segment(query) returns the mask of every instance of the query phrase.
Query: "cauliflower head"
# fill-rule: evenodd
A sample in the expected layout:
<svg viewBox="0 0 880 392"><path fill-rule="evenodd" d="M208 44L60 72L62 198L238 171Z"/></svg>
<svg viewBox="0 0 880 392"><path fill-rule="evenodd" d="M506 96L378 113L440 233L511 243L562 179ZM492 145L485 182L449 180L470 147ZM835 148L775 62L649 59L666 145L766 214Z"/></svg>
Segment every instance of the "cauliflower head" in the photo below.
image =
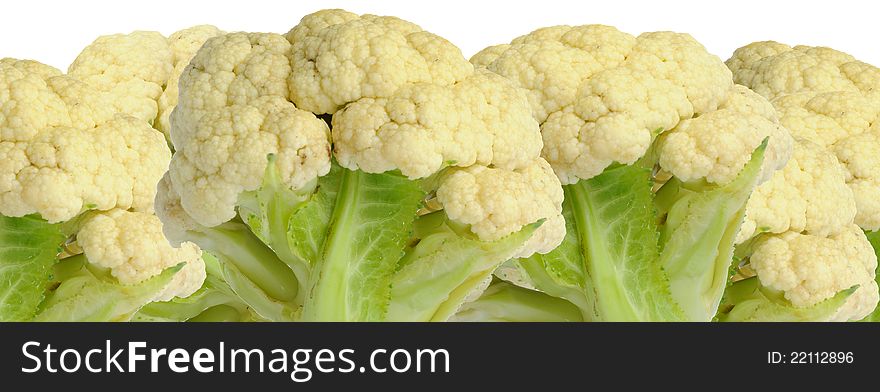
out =
<svg viewBox="0 0 880 392"><path fill-rule="evenodd" d="M201 251L195 244L187 242L176 248L171 246L163 236L161 221L155 215L142 212L133 212L122 210L112 210L93 217L86 222L77 234L77 240L89 262L100 267L109 269L111 275L124 285L137 284L160 274L167 269L182 263L186 263L165 288L155 298L159 301L166 301L176 297L188 297L200 288L206 277L205 267Z"/></svg>
<svg viewBox="0 0 880 392"><path fill-rule="evenodd" d="M857 205L856 223L865 230L871 231L880 229L880 164L876 157L880 147L880 141L877 137L877 125L880 121L880 69L860 61L847 54L830 48L802 46L791 47L771 41L753 43L738 49L727 63L734 75L734 80L747 86L771 100L778 112L780 121L793 135L807 139L832 151L846 169L846 181L855 196Z"/></svg>
<svg viewBox="0 0 880 392"><path fill-rule="evenodd" d="M541 143L536 122L530 117L524 93L505 79L484 71L475 72L453 44L394 17L360 16L340 10L326 10L307 16L285 36L268 33L233 33L210 39L195 57L180 83L180 103L172 118L176 124L170 136L177 152L171 164L171 182L180 195L182 207L203 226L214 226L232 219L239 194L259 188L268 153L278 155L278 171L285 184L294 189L302 188L330 171L331 154L343 168L375 173L397 170L411 179L427 178L447 166L464 167L479 165L512 171L538 165ZM520 221L501 235L510 234L533 221ZM315 115L332 114L332 128ZM537 209L552 210L552 206L542 205ZM365 69L349 70L347 66L359 66ZM561 232L551 238L560 241ZM336 67L322 68L325 62Z"/></svg>
<svg viewBox="0 0 880 392"><path fill-rule="evenodd" d="M217 254L233 276L240 271L243 281L260 288L270 300L252 298L250 304L264 317L271 319L369 320L396 317L382 310L391 305L384 292L391 284L398 261L416 270L439 260L437 255L456 252L445 262L466 271L457 276L470 278L444 281L426 303L406 304L428 308L398 314L444 319L460 300L454 293L471 292L491 275L491 267L513 256L549 251L561 242L565 230L561 214L562 193L560 183L541 154L542 140L525 92L505 78L485 70L475 70L453 44L409 22L394 17L358 15L341 10L323 10L306 16L286 34L238 32L210 37L180 74L178 102L170 117L170 138L175 151L156 203L170 237L178 243L188 239ZM243 262L269 250L275 259L261 261L262 269L252 269ZM340 299L332 287L343 287L352 297ZM366 274L374 277L363 283L354 277ZM418 278L440 279L427 273Z"/></svg>
<svg viewBox="0 0 880 392"><path fill-rule="evenodd" d="M544 143L543 154L565 185L594 177L614 163L632 164L645 155L659 134L664 141L660 151L660 166L686 181L701 180L721 184L732 181L764 139L770 137L765 158L765 179L784 165L791 153L791 137L779 126L776 116L763 99L740 87L735 87L730 72L719 58L711 54L689 35L669 32L644 33L636 37L602 25L547 27L515 39L511 43L487 48L470 59L475 64L506 77L527 90L534 116L540 124Z"/></svg>
<svg viewBox="0 0 880 392"><path fill-rule="evenodd" d="M0 90L4 108L0 126L0 214L15 217L38 213L51 223L70 220L86 209L109 210L117 208L151 212L156 186L172 157L160 135L145 122L127 115L109 113L104 100L87 85L69 76L51 72L30 62L4 60L0 65Z"/></svg>
<svg viewBox="0 0 880 392"><path fill-rule="evenodd" d="M842 230L850 227L856 214L856 201L851 190L846 184L846 172L835 156L828 150L806 139L797 138L795 142L793 156L782 170L775 172L772 178L756 188L748 202L744 222L738 235L737 243L741 243L759 233L774 233L779 234L790 231L823 237L836 234Z"/></svg>
<svg viewBox="0 0 880 392"><path fill-rule="evenodd" d="M29 238L23 242L1 244L11 261L28 260L1 271L0 281L9 283L0 287L0 320L85 321L106 321L127 320L146 303L188 296L201 287L206 272L199 248L190 242L174 249L164 238L159 219L152 213L157 184L168 167L171 155L163 136L146 121L116 103L126 100L106 88L110 83L129 83L123 72L110 66L102 79L81 74L74 76L34 61L7 59L0 60L0 225L3 242ZM85 60L78 67L83 72L96 64ZM136 90L130 97L138 99Z"/></svg>
<svg viewBox="0 0 880 392"><path fill-rule="evenodd" d="M855 225L849 225L838 233L827 237L793 232L763 236L756 242L750 261L762 285L768 288L784 292L784 297L796 307L807 307L816 305L833 297L838 293L854 286L859 286L835 312L827 316L827 321L852 321L861 319L873 311L878 302L878 286L874 279L877 260L873 249L860 228Z"/></svg>
<svg viewBox="0 0 880 392"><path fill-rule="evenodd" d="M210 25L198 25L175 32L168 37L153 31L136 31L129 34L117 34L99 37L82 51L68 68L68 74L81 80L108 96L108 100L117 112L130 114L147 122L167 135L170 129L169 117L177 101L177 86L180 75L196 52L207 39L221 34L222 30Z"/></svg>

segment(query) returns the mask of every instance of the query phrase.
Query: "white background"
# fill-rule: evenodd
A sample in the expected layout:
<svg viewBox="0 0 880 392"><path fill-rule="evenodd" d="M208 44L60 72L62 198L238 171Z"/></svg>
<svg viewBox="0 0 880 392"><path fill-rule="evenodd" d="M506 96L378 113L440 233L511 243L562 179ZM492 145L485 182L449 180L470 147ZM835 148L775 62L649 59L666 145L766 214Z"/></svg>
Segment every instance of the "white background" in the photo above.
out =
<svg viewBox="0 0 880 392"><path fill-rule="evenodd" d="M167 35L178 29L197 24L213 24L227 31L241 30L286 33L305 14L324 8L344 8L354 12L397 16L416 23L458 45L467 58L485 46L509 41L538 27L560 24L608 24L633 34L646 31L671 30L690 33L721 58L726 60L735 48L754 41L770 39L786 43L830 46L849 53L866 62L880 66L880 6L873 0L782 1L731 0L722 2L685 0L633 1L624 0L578 1L535 0L523 1L434 0L430 1L354 1L332 0L289 1L269 0L225 0L203 1L180 0L102 1L57 1L13 0L5 2L0 12L0 57L30 58L64 69L86 45L99 35L137 30L157 30Z"/></svg>

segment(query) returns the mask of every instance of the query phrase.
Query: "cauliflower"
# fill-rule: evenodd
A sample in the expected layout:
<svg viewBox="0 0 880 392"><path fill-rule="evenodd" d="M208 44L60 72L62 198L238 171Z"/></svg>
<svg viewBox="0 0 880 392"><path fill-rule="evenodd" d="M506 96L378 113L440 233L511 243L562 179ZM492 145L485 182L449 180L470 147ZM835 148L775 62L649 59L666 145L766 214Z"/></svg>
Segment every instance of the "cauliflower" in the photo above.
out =
<svg viewBox="0 0 880 392"><path fill-rule="evenodd" d="M148 122L167 135L170 128L169 116L177 102L177 89L178 79L190 60L205 41L223 32L211 25L200 25L177 31L166 38L156 31L138 31L128 34L117 34L100 37L82 51L68 68L68 74L83 81L109 96L110 102L116 111L126 113Z"/></svg>
<svg viewBox="0 0 880 392"><path fill-rule="evenodd" d="M474 68L455 46L409 22L392 17L353 14L342 10L325 10L306 16L285 35L270 33L231 33L209 38L180 76L178 104L171 114L170 138L175 151L156 203L168 237L175 242L192 241L218 256L231 287L262 317L277 320L445 320L472 291L480 291L496 266L511 257L551 251L561 241L565 231L561 214L562 191L558 180L540 154L542 141L524 91L496 74Z"/></svg>
<svg viewBox="0 0 880 392"><path fill-rule="evenodd" d="M801 46L792 47L771 41L753 43L738 49L727 63L734 75L734 79L770 99L779 112L780 122L790 130L793 135L808 139L832 151L846 168L847 183L855 195L857 206L856 223L865 230L872 231L880 229L880 162L876 157L880 149L880 141L877 137L880 121L880 68L861 62L846 54L829 48Z"/></svg>
<svg viewBox="0 0 880 392"><path fill-rule="evenodd" d="M542 219L549 219L543 224L551 230L538 230L528 241L515 257L527 257L535 253L545 254L553 250L558 244L558 239L551 237L565 232L565 222L558 209L563 200L563 192L554 178L549 164L537 160L538 164L525 167L521 170L509 171L481 166L473 166L452 172L449 177L437 190L437 199L445 208L447 214L452 220L471 225L471 230L481 238L490 241L498 240L512 232L519 230L523 221L532 222Z"/></svg>
<svg viewBox="0 0 880 392"><path fill-rule="evenodd" d="M200 289L206 274L200 248L189 242L173 248L163 237L161 223L153 214L156 186L168 167L172 155L162 134L150 126L159 113L161 96L176 62L186 63L211 30L201 27L176 33L171 42L154 31L101 37L82 51L66 73L32 60L0 59L0 230L6 239L27 234L26 247L12 242L0 244L15 258L37 260L2 270L0 320L80 321L85 320L127 320L146 303L186 297ZM166 110L174 103L164 103Z"/></svg>
<svg viewBox="0 0 880 392"><path fill-rule="evenodd" d="M671 32L654 32L633 36L606 25L545 27L514 39L508 44L490 46L470 59L476 67L504 76L525 90L533 118L539 123L543 145L542 153L565 188L563 210L569 235L555 251L505 264L497 275L576 303L588 320L708 320L713 317L721 297L745 203L756 184L766 182L791 159L794 141L770 102L742 85L736 85L726 65L689 35ZM654 212L656 206L660 214L659 224Z"/></svg>
<svg viewBox="0 0 880 392"><path fill-rule="evenodd" d="M770 99L779 116L779 120L796 138L794 156L785 168L757 188L747 207L745 223L736 240L741 243L737 251L750 268L739 275L755 277L733 283L720 316L723 320L817 320L846 321L862 319L873 311L878 301L878 288L875 280L877 259L864 231L880 229L880 183L878 179L880 140L873 126L880 115L880 97L874 89L880 84L880 72L875 68L830 48L798 46L793 47L768 41L753 43L737 50L727 62L736 80Z"/></svg>
<svg viewBox="0 0 880 392"><path fill-rule="evenodd" d="M765 152L763 168L759 183L769 180L776 170L782 169L791 156L793 143L791 135L779 122L776 112L770 103L744 86L735 85L727 101L716 110L692 119L684 120L673 130L662 135L658 142L660 151L659 165L671 174L685 182L704 180L710 183L726 183L734 179L751 155L743 154L743 150L729 148L735 146L750 149L756 149L762 139L769 137L774 148L770 148ZM719 133L719 129L727 131Z"/></svg>
<svg viewBox="0 0 880 392"><path fill-rule="evenodd" d="M175 32L168 37L168 44L172 54L173 67L161 96L158 99L158 116L153 126L168 136L171 127L170 116L178 101L178 85L180 76L194 55L207 39L223 34L222 30L210 25L200 25Z"/></svg>
<svg viewBox="0 0 880 392"><path fill-rule="evenodd" d="M758 186L748 201L744 222L737 238L737 242L741 243L757 234L765 232L780 234L788 231L823 236L837 234L852 223L856 213L856 202L852 192L846 185L845 171L833 154L820 146L805 139L796 139L793 156L783 170L776 172L769 181Z"/></svg>
<svg viewBox="0 0 880 392"><path fill-rule="evenodd" d="M761 237L754 246L750 260L762 285L770 289L784 292L784 297L796 307L811 307L831 298L840 292L858 286L838 308L819 319L831 321L852 321L861 319L873 311L878 302L878 287L874 279L874 272L877 267L877 260L873 248L857 225L849 225L838 233L827 237L791 232Z"/></svg>
<svg viewBox="0 0 880 392"><path fill-rule="evenodd" d="M205 265L201 257L202 251L192 243L184 243L178 248L172 247L163 236L161 221L154 215L141 212L131 212L117 209L97 215L87 221L77 234L77 240L89 262L96 266L109 269L111 275L124 285L132 285L140 283L180 263L186 263L157 297L161 301L167 301L176 296L187 297L200 288L205 278Z"/></svg>
<svg viewBox="0 0 880 392"><path fill-rule="evenodd" d="M511 44L488 48L474 56L473 62L511 79L528 90L534 116L541 124L544 147L543 156L550 162L563 184L570 184L596 176L613 163L631 164L645 155L657 135L669 131L661 156L661 166L687 181L701 179L716 183L732 181L764 138L771 137L765 160L765 178L785 164L791 152L791 138L780 127L772 110L759 109L746 114L764 101L742 88L734 87L730 74L720 59L710 54L689 35L666 32L647 33L634 37L607 25L560 26L541 29L513 40ZM718 149L719 143L724 143L725 149Z"/></svg>
<svg viewBox="0 0 880 392"><path fill-rule="evenodd" d="M82 51L68 68L68 74L92 86L96 90L113 96L114 107L121 113L127 113L145 121L153 121L159 112L156 101L162 93L164 87L171 74L172 68L172 54L165 37L157 32L138 31L128 35L118 34L100 37Z"/></svg>

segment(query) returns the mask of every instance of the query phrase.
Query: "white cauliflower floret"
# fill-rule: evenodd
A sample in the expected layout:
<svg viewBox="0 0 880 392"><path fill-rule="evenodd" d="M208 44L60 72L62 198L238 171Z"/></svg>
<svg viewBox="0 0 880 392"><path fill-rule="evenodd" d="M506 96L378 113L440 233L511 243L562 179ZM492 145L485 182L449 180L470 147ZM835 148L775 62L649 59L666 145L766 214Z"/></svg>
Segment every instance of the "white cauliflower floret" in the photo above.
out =
<svg viewBox="0 0 880 392"><path fill-rule="evenodd" d="M206 41L211 38L223 34L223 31L212 25L197 25L172 33L167 39L168 44L172 54L172 63L175 67L180 64L187 64Z"/></svg>
<svg viewBox="0 0 880 392"><path fill-rule="evenodd" d="M830 48L802 46L791 47L771 41L753 43L736 50L732 58L727 61L736 81L744 84L770 99L779 112L781 122L794 135L808 139L832 151L847 169L847 183L854 193L858 211L854 221L865 230L880 230L880 161L876 158L880 147L880 140L870 128L880 122L880 68L859 61L847 54Z"/></svg>
<svg viewBox="0 0 880 392"><path fill-rule="evenodd" d="M727 62L728 67L732 70L734 79L737 83L745 85L771 100L785 95L797 93L810 93L834 91L872 91L880 82L880 73L877 68L858 61L848 54L824 47L797 46L793 47L773 41L764 41L750 44L736 50L733 55Z"/></svg>
<svg viewBox="0 0 880 392"><path fill-rule="evenodd" d="M0 61L0 142L21 142L29 140L42 130L55 127L75 127L80 128L91 127L109 120L114 116L106 100L89 86L73 78L63 75L56 69L34 61L5 58Z"/></svg>
<svg viewBox="0 0 880 392"><path fill-rule="evenodd" d="M157 32L137 31L127 35L117 34L99 37L82 51L68 68L69 75L83 81L94 88L113 97L111 101L117 111L129 114L145 121L153 122L158 114L158 100L171 74L173 67L173 55L166 38Z"/></svg>
<svg viewBox="0 0 880 392"><path fill-rule="evenodd" d="M290 63L294 71L290 75L290 99L300 108L317 113L333 113L346 104L362 98L379 98L391 96L402 86L413 83L427 83L448 86L472 73L474 68L462 57L459 49L444 39L422 30L418 25L393 17L369 15L360 16L343 10L324 10L305 16L299 24L287 33L287 39L291 42Z"/></svg>
<svg viewBox="0 0 880 392"><path fill-rule="evenodd" d="M173 67L164 90L158 101L158 116L154 126L159 130L168 135L171 129L170 116L178 101L179 79L193 57L201 46L210 38L224 34L220 29L210 25L199 25L172 33L167 39L172 53Z"/></svg>
<svg viewBox="0 0 880 392"><path fill-rule="evenodd" d="M856 92L841 92L807 93L800 93L783 96L773 101L779 113L781 122L790 129L793 135L806 138L827 147L850 136L863 133L880 118L880 99L864 96Z"/></svg>
<svg viewBox="0 0 880 392"><path fill-rule="evenodd" d="M857 92L838 91L814 94L804 93L783 96L774 101L780 113L780 120L795 135L814 141L833 152L846 169L846 182L854 193L858 212L854 221L865 230L880 230L880 146L880 95L863 95Z"/></svg>
<svg viewBox="0 0 880 392"><path fill-rule="evenodd" d="M662 135L660 142L660 166L683 181L691 181L703 179L711 183L726 183L734 179L751 157L751 152L755 150L766 137L770 139L765 153L759 183L768 180L775 171L783 168L791 156L793 140L790 134L778 121L775 111L770 103L744 86L735 85L727 101L716 110L693 119L684 120L673 130Z"/></svg>
<svg viewBox="0 0 880 392"><path fill-rule="evenodd" d="M155 300L166 301L176 297L187 297L200 288L206 276L205 265L201 258L202 252L194 243L184 243L175 249L165 239L162 232L162 223L155 215L139 212L132 212L121 210L113 210L92 217L83 225L77 236L77 241L82 248L89 263L107 269L121 284L128 285L136 284L158 275L163 271L181 263L185 263L184 267L177 272L169 284Z"/></svg>
<svg viewBox="0 0 880 392"><path fill-rule="evenodd" d="M6 97L0 124L0 214L7 216L20 216L37 213L52 223L70 220L87 208L106 210L118 208L150 212L155 194L155 185L167 168L171 156L160 134L143 121L124 115L111 116L104 105L83 83L63 75L42 78L53 73L46 68L7 60L0 64L0 94Z"/></svg>
<svg viewBox="0 0 880 392"><path fill-rule="evenodd" d="M171 180L182 197L182 206L195 220L206 226L215 226L229 220L236 215L235 207L240 193L257 189L261 185L269 154L277 154L277 170L284 184L296 190L330 171L329 129L326 124L311 113L300 110L282 98L274 96L265 96L248 104L236 105L208 112L191 128L175 126L172 132L177 154L170 167Z"/></svg>
<svg viewBox="0 0 880 392"><path fill-rule="evenodd" d="M788 231L801 232L822 237L836 234L850 226L856 213L856 202L850 189L846 185L846 172L832 153L820 146L805 139L796 139L793 156L781 171L777 171L769 181L756 187L748 202L744 221L737 238L738 244L761 232L782 233Z"/></svg>
<svg viewBox="0 0 880 392"><path fill-rule="evenodd" d="M498 75L484 71L480 71L453 86L426 84L414 84L402 88L386 99L361 99L348 106L333 117L334 154L342 167L370 172L380 172L397 169L410 178L422 178L430 175L447 165L465 167L476 164L492 166L511 170L522 166L539 155L542 145L537 123L529 114L529 107L523 92Z"/></svg>
<svg viewBox="0 0 880 392"><path fill-rule="evenodd" d="M542 219L547 219L518 252L510 257L528 257L535 253L545 254L556 248L562 241L565 235L565 221L561 214L562 204L564 196L558 180L547 162L539 158L530 165L522 169L512 171L476 165L463 169L457 169L444 178L437 191L437 199L443 206L449 218L460 223L471 225L471 230L483 241L493 241L520 230L524 226Z"/></svg>
<svg viewBox="0 0 880 392"><path fill-rule="evenodd" d="M734 87L730 72L719 58L710 54L689 35L669 32L644 33L636 38L606 25L575 26L559 26L544 28L513 40L511 44L489 47L472 58L473 63L509 78L527 90L534 116L540 122L544 146L542 154L550 163L564 185L597 176L613 163L632 164L646 154L657 136L669 131L659 152L661 167L685 181L704 180L715 183L730 182L744 166L765 137L771 137L765 157L763 180L785 164L791 152L791 139L786 130L779 125L772 106L762 98L742 87Z"/></svg>
<svg viewBox="0 0 880 392"><path fill-rule="evenodd" d="M201 229L201 225L195 222L183 208L181 204L180 196L172 185L170 177L167 171L158 184L155 202L155 214L163 222L163 232L169 243L173 246L179 246L186 241L186 233L191 230Z"/></svg>
<svg viewBox="0 0 880 392"><path fill-rule="evenodd" d="M855 225L850 225L839 233L828 237L788 232L782 234L761 236L754 246L754 252L750 258L750 263L755 270L762 285L771 289L783 291L785 297L796 307L808 307L830 298L839 292L858 285L857 289L828 321L846 321L859 320L874 310L878 302L878 287L874 279L877 260L873 249L861 229Z"/></svg>
<svg viewBox="0 0 880 392"><path fill-rule="evenodd" d="M326 123L309 112L298 109L286 99L288 91L286 80L290 69L285 55L290 46L284 37L276 34L248 33L232 33L208 40L194 58L181 79L179 103L172 115L171 140L177 150L169 172L174 189L181 195L181 206L196 222L211 227L227 221L235 215L235 204L240 193L257 189L260 185L266 168L268 154L276 154L279 175L289 187L298 188L327 173L330 168L330 152L329 129Z"/></svg>
<svg viewBox="0 0 880 392"><path fill-rule="evenodd" d="M846 181L855 196L858 213L855 218L855 223L864 229L871 231L880 229L880 122L875 122L873 128L867 132L852 136L836 143L831 147L846 169Z"/></svg>
<svg viewBox="0 0 880 392"><path fill-rule="evenodd" d="M473 63L505 76L527 90L536 120L543 123L549 115L573 104L577 98L578 88L595 74L606 69L618 66L632 50L636 43L636 38L609 26L595 25L573 27L559 26L542 28L513 40L510 45L500 45L487 48L480 52L471 59Z"/></svg>
<svg viewBox="0 0 880 392"><path fill-rule="evenodd" d="M511 172L531 166L540 153L543 143L523 92L505 79L484 70L476 72L452 44L400 19L367 15L358 16L337 9L308 15L286 35L233 33L210 39L195 56L180 80L180 101L172 116L171 140L177 150L170 171L171 186L180 196L180 205L196 223L213 227L234 217L239 194L260 187L268 153L277 154L279 172L285 184L296 190L330 171L330 138L339 164L345 168L373 173L398 170L412 179L428 177L447 166L466 167L477 164ZM325 69L325 62L368 67L364 70ZM312 113L333 113L332 136L326 124ZM368 42L362 41L365 36L374 37ZM347 62L342 56L354 57Z"/></svg>
<svg viewBox="0 0 880 392"><path fill-rule="evenodd" d="M0 213L7 216L20 216L37 213L52 223L71 219L87 208L102 210L121 208L150 212L155 192L155 186L168 164L170 153L159 135L145 123L130 117L120 117L95 128L84 129L70 128L51 128L41 132L28 142L14 143L0 142Z"/></svg>

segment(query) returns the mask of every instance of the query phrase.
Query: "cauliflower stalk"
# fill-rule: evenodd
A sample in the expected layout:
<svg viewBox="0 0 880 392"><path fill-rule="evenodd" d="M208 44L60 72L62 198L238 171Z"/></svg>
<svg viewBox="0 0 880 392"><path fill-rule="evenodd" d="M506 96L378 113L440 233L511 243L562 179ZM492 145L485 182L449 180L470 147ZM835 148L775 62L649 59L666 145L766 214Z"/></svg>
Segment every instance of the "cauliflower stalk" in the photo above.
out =
<svg viewBox="0 0 880 392"><path fill-rule="evenodd" d="M423 321L448 319L465 301L480 295L498 265L510 258L549 252L563 239L562 188L548 163L540 157L542 140L524 91L500 76L473 67L453 44L408 22L392 17L353 14L342 10L325 10L307 16L285 35L266 33L230 33L209 39L184 70L179 81L179 102L170 117L170 138L175 151L168 172L159 185L156 207L169 239L176 242L191 241L218 257L219 271L233 292L261 317L270 320L337 321Z"/></svg>
<svg viewBox="0 0 880 392"><path fill-rule="evenodd" d="M153 213L156 185L169 165L171 154L161 132L151 127L162 105L157 102L172 75L174 61L185 63L203 39L193 36L190 28L175 34L170 42L157 33L147 32L100 37L77 57L66 73L32 60L0 59L0 257L0 320L77 321L126 321L147 303L180 299L200 290L207 273L200 248L190 242L173 248L164 237L160 220Z"/></svg>
<svg viewBox="0 0 880 392"><path fill-rule="evenodd" d="M198 249L174 249L164 241L159 220L151 214L154 188L170 160L170 154L161 135L144 122L132 117L103 112L100 96L92 95L88 86L59 72L40 74L30 71L35 63L7 60L0 61L0 87L10 98L2 126L0 183L0 233L0 251L3 255L2 283L3 299L0 309L0 319L12 320L107 320L124 319L146 302L187 294L187 289L201 285L184 277L179 286L170 283L182 266L194 263L186 274L197 280L191 269L197 269ZM19 100L43 96L46 101L24 102ZM130 234L136 241L126 241Z"/></svg>
<svg viewBox="0 0 880 392"><path fill-rule="evenodd" d="M727 63L736 80L769 99L777 110L780 120L796 138L793 158L783 170L757 189L747 209L746 223L738 239L737 255L742 260L736 274L745 279L732 284L718 318L725 321L769 321L773 320L848 321L877 318L873 312L880 296L876 280L877 257L871 246L877 247L877 230L880 226L880 139L877 126L880 122L880 69L859 61L844 53L825 47L791 46L769 41L751 43L737 50Z"/></svg>
<svg viewBox="0 0 880 392"><path fill-rule="evenodd" d="M458 322L576 322L583 321L583 317L579 308L569 302L538 291L525 288L501 280L497 278L479 297L464 304L450 320Z"/></svg>
<svg viewBox="0 0 880 392"><path fill-rule="evenodd" d="M479 67L504 76L526 90L534 118L539 122L543 141L542 153L564 186L563 214L567 233L560 247L550 252L512 260L497 271L498 277L576 304L586 321L707 321L713 319L727 283L734 243L748 200L757 183L765 182L790 159L793 139L779 122L772 104L742 86L735 85L726 65L687 34L656 32L633 36L606 25L544 27L513 40L510 44L488 47L470 60Z"/></svg>

